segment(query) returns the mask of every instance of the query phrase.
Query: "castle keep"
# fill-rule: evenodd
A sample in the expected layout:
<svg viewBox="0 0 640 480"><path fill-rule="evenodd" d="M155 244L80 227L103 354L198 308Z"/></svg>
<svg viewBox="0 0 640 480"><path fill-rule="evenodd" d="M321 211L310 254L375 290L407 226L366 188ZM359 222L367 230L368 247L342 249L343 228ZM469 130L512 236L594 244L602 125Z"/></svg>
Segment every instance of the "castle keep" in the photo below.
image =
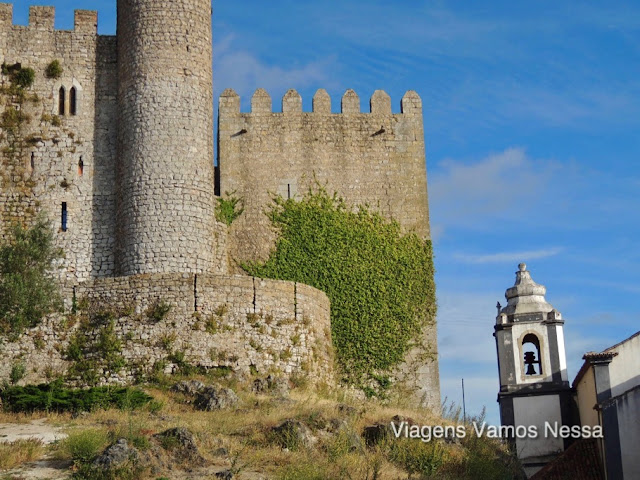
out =
<svg viewBox="0 0 640 480"><path fill-rule="evenodd" d="M244 372L277 370L287 374L309 372L313 378L329 381L332 374L329 302L324 293L302 284L260 279L240 274L237 261L266 258L275 239L263 212L274 192L289 198L298 196L317 180L352 204L366 203L426 239L429 235L426 173L421 99L410 91L401 100L402 113L393 115L389 95L377 90L370 100L370 112L361 113L359 97L349 89L342 98L341 113L332 113L331 100L323 89L313 97L313 112L303 112L300 95L291 89L282 100L282 112L273 113L271 97L261 89L253 95L250 114L240 112L240 99L232 89L225 90L219 100L218 167L214 172L211 0L118 0L117 36L97 35L97 13L76 10L73 31L55 31L53 7L30 7L29 26L13 25L11 4L0 4L0 62L32 68L37 73L28 99L11 98L0 109L15 108L27 116L18 132L3 132L2 187L0 194L1 232L12 221L26 221L38 211L46 211L58 229L56 241L66 252L60 277L68 309L78 298L108 302L132 314L117 319L116 332L128 341L122 351L128 361L142 365L156 364L166 355L160 339L172 335L173 350L181 349L191 363L210 368L224 367ZM5 347L1 377L14 357L64 370L65 360L48 349L35 349L32 335L40 335L50 345L69 341L50 321ZM423 361L417 350L395 371L395 379L406 382L423 404L439 405L438 360ZM229 227L214 218L216 196L232 191L245 202L245 212ZM157 324L140 320L158 301L173 305L167 317ZM436 352L435 324L425 331L431 352ZM60 61L61 76L44 75L53 60ZM218 328L205 331L203 318L214 318Z"/></svg>

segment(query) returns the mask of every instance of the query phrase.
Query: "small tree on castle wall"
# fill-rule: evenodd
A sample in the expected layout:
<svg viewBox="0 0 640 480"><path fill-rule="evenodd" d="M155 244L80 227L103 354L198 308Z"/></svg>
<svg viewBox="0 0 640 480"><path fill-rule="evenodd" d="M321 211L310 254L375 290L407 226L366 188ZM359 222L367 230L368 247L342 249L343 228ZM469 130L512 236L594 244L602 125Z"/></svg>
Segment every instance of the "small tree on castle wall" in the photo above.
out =
<svg viewBox="0 0 640 480"><path fill-rule="evenodd" d="M55 261L63 257L63 251L54 245L54 235L50 224L43 216L39 216L31 228L25 228L20 223L12 226L6 239L0 246L0 332L14 338L26 329L36 326L44 316L60 309L62 304L58 286L49 273L54 269Z"/></svg>

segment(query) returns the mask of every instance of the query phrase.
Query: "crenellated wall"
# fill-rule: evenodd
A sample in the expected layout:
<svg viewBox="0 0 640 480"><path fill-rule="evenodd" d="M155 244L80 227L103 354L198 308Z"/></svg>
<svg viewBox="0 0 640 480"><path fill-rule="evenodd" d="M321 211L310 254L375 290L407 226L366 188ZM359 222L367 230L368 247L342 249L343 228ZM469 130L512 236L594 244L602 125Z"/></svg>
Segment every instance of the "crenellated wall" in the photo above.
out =
<svg viewBox="0 0 640 480"><path fill-rule="evenodd" d="M416 92L408 91L401 100L401 114L392 114L390 96L380 89L371 96L369 112L360 112L360 99L353 90L346 91L341 101L341 113L331 113L331 99L325 90L318 90L313 99L312 112L303 112L301 96L294 90L289 90L282 99L282 113L274 113L270 96L261 88L252 97L250 113L240 113L240 98L232 89L224 90L219 100L219 188L222 195L232 192L246 203L244 213L233 223L229 231L229 253L234 260L265 259L274 245L275 235L264 212L275 192L285 198L302 196L316 181L339 194L351 205L367 204L387 217L397 220L407 232L414 232L423 238L430 238L424 137L421 99ZM405 384L420 404L438 407L440 400L437 354L437 331L435 324L426 328L424 334L425 348L415 348L394 371L394 379Z"/></svg>
<svg viewBox="0 0 640 480"><path fill-rule="evenodd" d="M0 131L0 237L12 220L26 222L39 211L46 211L56 228L56 242L66 252L59 278L65 288L66 306L71 307L72 285L79 296L137 305L137 315L117 319L117 335L127 339L123 354L128 362L149 365L167 356L157 347L163 337L173 334L190 361L205 367L228 366L241 371L277 369L287 373L300 371L304 365L319 379L331 378L329 305L325 295L305 285L226 275L240 270L231 260L265 259L276 240L263 213L270 203L272 193L298 198L317 181L352 204L366 204L388 217L398 220L405 230L429 239L429 227L422 103L415 91L407 92L401 100L401 114L392 114L390 96L377 90L370 99L370 112L361 112L358 94L348 89L341 101L341 113L332 113L330 95L320 89L313 98L313 112L303 112L300 94L290 89L282 100L282 113L274 113L268 93L261 89L253 95L250 113L240 113L240 97L229 89L219 99L218 177L214 180L210 0L118 0L118 37L97 35L97 12L76 10L73 30L55 30L53 7L30 7L29 26L13 25L12 4L0 3L0 62L35 69L35 81L22 100L9 92L9 75L0 75L0 115L10 107L27 114L18 136ZM60 352L69 338L61 319L53 317L20 340L6 345L0 366L0 376L7 374L8 364L23 359L34 365L68 366ZM425 404L439 405L435 325L425 332L429 352L415 350L395 373L398 380L405 381ZM245 211L229 228L215 219L215 190L234 193L244 201ZM174 305L168 322L140 322L152 300L163 299ZM214 334L203 330L201 318L226 309L222 330ZM214 363L210 351L215 348L234 353L234 365ZM60 78L48 78L44 72L54 59L64 68ZM45 338L46 350L38 349L33 334ZM66 207L66 230L62 228L62 207ZM72 88L77 102L75 112L71 106ZM113 381L130 379L131 370Z"/></svg>
<svg viewBox="0 0 640 480"><path fill-rule="evenodd" d="M0 230L1 235L9 221L22 219L40 210L46 211L58 231L57 242L65 251L64 268L61 274L62 280L77 281L114 274L115 209L114 174L116 143L116 94L117 90L115 37L97 36L97 12L76 10L73 30L54 30L55 10L51 7L29 7L29 26L12 25L12 4L0 4L0 63L11 65L18 63L35 71L35 80L24 101L19 103L3 92L2 112L9 107L24 111L31 120L24 123L21 131L22 145L11 156L5 152L10 139L3 135L2 144L3 182L0 194L0 210L3 220ZM53 60L58 60L64 70L60 78L47 78L44 71ZM67 206L67 231L62 232L61 215L63 201ZM72 87L76 94L76 112L72 115L70 97ZM59 102L61 88L64 88L65 101L62 115ZM2 75L2 86L9 86L9 77Z"/></svg>
<svg viewBox="0 0 640 480"><path fill-rule="evenodd" d="M288 90L282 101L282 113L273 113L270 95L260 88L252 97L250 113L240 113L240 98L232 89L224 90L219 101L219 172L220 193L234 192L245 201L245 211L231 227L230 251L233 259L265 259L273 245L274 237L263 211L270 204L272 192L287 198L302 195L316 180L332 191L336 191L352 205L368 204L386 216L398 220L405 229L425 238L429 238L429 224L424 143L421 100L415 92L407 92L401 101L402 113L392 115L390 98L384 91L376 91L370 100L371 112L361 113L358 95L349 89L342 98L342 114L331 114L331 100L325 90L319 90L313 97L313 112L303 112L300 95L294 90Z"/></svg>

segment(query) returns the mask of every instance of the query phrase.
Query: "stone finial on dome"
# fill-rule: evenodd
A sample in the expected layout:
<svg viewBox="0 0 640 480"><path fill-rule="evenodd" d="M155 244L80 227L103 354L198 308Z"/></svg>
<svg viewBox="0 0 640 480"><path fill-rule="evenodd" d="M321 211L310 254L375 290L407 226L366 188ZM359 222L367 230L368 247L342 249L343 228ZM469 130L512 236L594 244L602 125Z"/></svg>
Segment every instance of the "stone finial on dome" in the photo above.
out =
<svg viewBox="0 0 640 480"><path fill-rule="evenodd" d="M538 284L534 282L529 271L528 272L526 263L519 263L514 286L506 290L505 296L508 302L501 312L508 315L519 314L528 314L541 313L546 315L554 309L545 299L546 289L543 285Z"/></svg>

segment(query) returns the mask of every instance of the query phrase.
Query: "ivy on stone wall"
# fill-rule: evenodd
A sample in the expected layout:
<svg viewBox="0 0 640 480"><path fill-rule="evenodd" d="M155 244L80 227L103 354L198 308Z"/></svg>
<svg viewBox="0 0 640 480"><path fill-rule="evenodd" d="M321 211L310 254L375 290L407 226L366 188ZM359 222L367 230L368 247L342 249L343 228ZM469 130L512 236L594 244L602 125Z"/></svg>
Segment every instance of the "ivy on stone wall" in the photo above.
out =
<svg viewBox="0 0 640 480"><path fill-rule="evenodd" d="M262 277L301 282L325 291L331 302L332 338L344 380L363 388L371 394L380 392L389 387L389 378L384 373L400 363L412 346L423 345L422 334L424 327L434 322L436 309L431 241L422 240L413 234L403 234L400 225L363 206L352 211L338 195L330 195L323 187L318 187L299 201L277 197L268 215L279 233L275 249L265 263L250 263L242 266L251 274Z"/></svg>
<svg viewBox="0 0 640 480"><path fill-rule="evenodd" d="M217 221L224 223L228 226L230 226L234 220L240 216L244 212L243 201L241 198L235 196L235 191L233 192L225 192L225 197L220 197L216 199L217 201L215 207L215 216Z"/></svg>
<svg viewBox="0 0 640 480"><path fill-rule="evenodd" d="M29 229L18 223L12 226L6 239L0 246L0 332L13 338L28 328L36 326L44 316L60 309L62 304L58 287L49 274L58 259L62 258L63 252L54 245L54 234L50 224L41 215Z"/></svg>

